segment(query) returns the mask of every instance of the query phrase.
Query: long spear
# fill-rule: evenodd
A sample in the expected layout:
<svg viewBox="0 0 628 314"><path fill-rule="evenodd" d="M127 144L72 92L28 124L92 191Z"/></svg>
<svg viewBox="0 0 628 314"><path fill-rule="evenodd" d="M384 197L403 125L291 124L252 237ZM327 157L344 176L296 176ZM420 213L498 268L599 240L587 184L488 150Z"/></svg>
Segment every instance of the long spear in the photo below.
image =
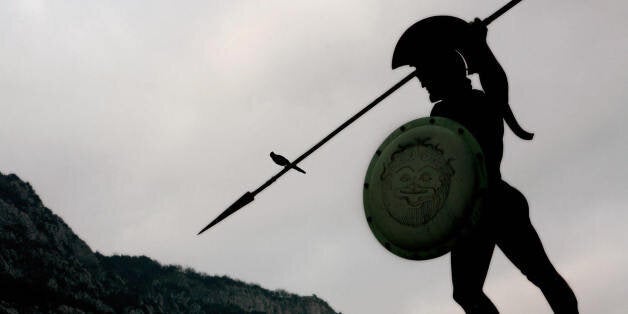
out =
<svg viewBox="0 0 628 314"><path fill-rule="evenodd" d="M257 194L264 190L291 169L294 169L304 173L297 165L315 151L344 129L355 121L413 78L417 75L416 70L409 74L351 117L330 133L313 146L292 162L291 162L281 155L277 155L271 152L271 157L275 163L284 167L284 168L252 192L248 191L200 231L197 236L220 222L246 205L252 202ZM488 25L517 4L523 0L512 0L489 16L482 21L486 25Z"/></svg>

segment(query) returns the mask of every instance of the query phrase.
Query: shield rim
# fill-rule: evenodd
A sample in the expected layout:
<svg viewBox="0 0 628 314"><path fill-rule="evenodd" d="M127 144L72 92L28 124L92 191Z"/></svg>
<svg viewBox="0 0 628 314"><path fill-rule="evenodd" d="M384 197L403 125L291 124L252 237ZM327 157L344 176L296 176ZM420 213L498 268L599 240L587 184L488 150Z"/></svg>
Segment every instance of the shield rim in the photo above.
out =
<svg viewBox="0 0 628 314"><path fill-rule="evenodd" d="M366 221L372 233L381 245L390 252L400 257L411 260L424 260L436 258L448 253L458 240L463 237L474 229L480 219L480 213L486 198L486 194L488 182L483 152L478 142L464 126L453 120L442 117L422 117L405 123L394 131L379 145L368 166L363 187L363 205ZM465 226L457 232L452 233L448 238L439 245L427 250L415 251L408 250L391 243L375 226L372 221L370 212L375 210L369 205L367 193L369 186L369 182L375 165L379 159L381 153L388 144L407 131L413 128L426 125L438 125L452 130L456 130L455 134L462 137L472 153L478 159L477 180L478 184L476 198L473 203L469 221Z"/></svg>

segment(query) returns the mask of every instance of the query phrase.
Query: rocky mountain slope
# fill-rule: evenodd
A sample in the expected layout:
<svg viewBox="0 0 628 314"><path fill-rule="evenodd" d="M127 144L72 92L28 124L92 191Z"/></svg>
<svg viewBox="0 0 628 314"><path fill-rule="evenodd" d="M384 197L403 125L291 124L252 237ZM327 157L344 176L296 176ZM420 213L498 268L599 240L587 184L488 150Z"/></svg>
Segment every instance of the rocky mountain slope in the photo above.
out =
<svg viewBox="0 0 628 314"><path fill-rule="evenodd" d="M146 256L104 256L91 250L61 219L44 206L32 187L14 175L4 175L0 173L0 313L263 313L335 313L328 304L314 296L303 297L281 291L269 291L258 286L223 277L208 276L177 266L163 266Z"/></svg>

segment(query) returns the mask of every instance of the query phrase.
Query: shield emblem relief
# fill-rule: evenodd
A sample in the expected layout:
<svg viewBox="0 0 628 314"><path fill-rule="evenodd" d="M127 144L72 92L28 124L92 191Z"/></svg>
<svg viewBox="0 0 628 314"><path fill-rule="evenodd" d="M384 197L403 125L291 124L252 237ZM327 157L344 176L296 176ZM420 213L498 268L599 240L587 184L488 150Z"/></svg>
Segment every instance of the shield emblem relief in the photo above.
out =
<svg viewBox="0 0 628 314"><path fill-rule="evenodd" d="M486 172L482 150L470 132L457 122L446 118L436 117L425 117L408 122L390 134L377 150L370 163L365 179L363 196L364 208L368 225L377 239L387 250L401 257L414 260L421 260L435 258L448 252L462 236L471 231L478 222L485 196L487 184Z"/></svg>

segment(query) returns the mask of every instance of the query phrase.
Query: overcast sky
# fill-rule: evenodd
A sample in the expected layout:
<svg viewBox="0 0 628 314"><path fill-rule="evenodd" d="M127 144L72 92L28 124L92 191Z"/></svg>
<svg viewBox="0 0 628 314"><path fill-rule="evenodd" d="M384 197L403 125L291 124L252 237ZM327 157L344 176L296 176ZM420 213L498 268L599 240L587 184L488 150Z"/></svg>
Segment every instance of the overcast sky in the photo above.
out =
<svg viewBox="0 0 628 314"><path fill-rule="evenodd" d="M45 203L93 248L105 254L145 254L167 264L177 263L207 273L228 276L305 295L315 294L343 313L463 313L451 298L449 255L427 261L409 261L390 254L372 236L364 218L361 187L371 155L389 133L403 123L428 114L432 105L416 80L408 84L301 164L308 175L290 172L257 197L256 201L198 238L195 233L247 190L253 190L280 169L267 156L272 150L293 159L411 70L389 68L394 45L404 30L418 20L439 13L469 19L488 16L506 0L316 1L86 1L4 0L0 5L0 172L15 173L32 184ZM582 313L625 313L628 290L628 211L628 138L626 134L628 65L628 3L617 0L526 0L490 26L489 43L509 76L511 105L522 125L537 134L532 142L521 141L506 131L502 176L528 197L532 220L552 261L576 292ZM551 313L542 295L497 249L484 289L503 313Z"/></svg>

